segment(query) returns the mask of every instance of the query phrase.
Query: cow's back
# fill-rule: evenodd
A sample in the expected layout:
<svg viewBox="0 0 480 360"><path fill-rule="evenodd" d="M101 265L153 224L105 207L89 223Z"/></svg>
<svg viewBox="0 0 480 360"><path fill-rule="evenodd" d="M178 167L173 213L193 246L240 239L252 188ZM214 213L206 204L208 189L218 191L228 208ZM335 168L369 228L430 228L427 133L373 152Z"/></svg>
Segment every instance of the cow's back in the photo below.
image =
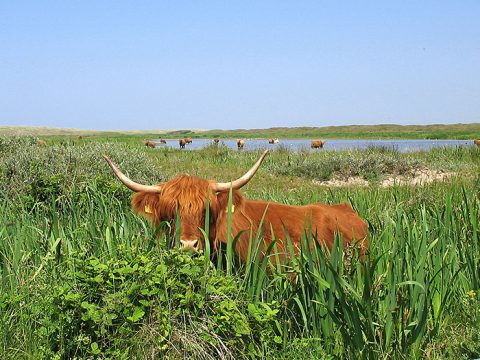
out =
<svg viewBox="0 0 480 360"><path fill-rule="evenodd" d="M367 245L366 237L367 233L367 226L364 220L353 210L349 204L337 204L333 205L313 204L302 206L292 206L278 203L255 200L245 200L240 208L235 210L233 215L232 230L233 234L237 234L240 230L245 230L238 244L243 258L246 254L248 247L250 228L252 228L254 237L258 230L258 226L264 215L262 227L266 247L271 242L273 238L277 239L277 249L281 252L287 251L285 242L288 235L296 250L300 248L300 243L306 229L315 235L318 241L331 249L337 233L342 235L345 246L361 241L357 246L361 247L361 254L363 254ZM226 232L226 224L224 223L220 232Z"/></svg>
<svg viewBox="0 0 480 360"><path fill-rule="evenodd" d="M347 202L342 204L336 204L332 205L318 204L312 205L319 208L320 218L326 218L325 221L329 230L329 234L333 234L333 239L329 237L328 242L333 241L327 245L331 248L334 239L335 233L339 232L342 236L345 243L353 243L361 240L366 242L361 248L365 248L366 244L367 228L367 224Z"/></svg>

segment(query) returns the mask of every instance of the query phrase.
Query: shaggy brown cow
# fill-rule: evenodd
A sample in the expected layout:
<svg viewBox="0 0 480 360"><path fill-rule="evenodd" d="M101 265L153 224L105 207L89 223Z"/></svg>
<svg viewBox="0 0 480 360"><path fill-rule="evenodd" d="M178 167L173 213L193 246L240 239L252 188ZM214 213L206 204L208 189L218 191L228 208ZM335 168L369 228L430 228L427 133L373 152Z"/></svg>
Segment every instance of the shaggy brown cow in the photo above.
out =
<svg viewBox="0 0 480 360"><path fill-rule="evenodd" d="M164 139L160 139L160 143L162 144L166 144L166 140Z"/></svg>
<svg viewBox="0 0 480 360"><path fill-rule="evenodd" d="M193 142L194 141L190 138L182 138L184 139L180 139L179 142L180 148L183 149L185 148L185 145L187 145Z"/></svg>
<svg viewBox="0 0 480 360"><path fill-rule="evenodd" d="M245 142L243 139L237 139L237 146L238 150L242 150L244 148Z"/></svg>
<svg viewBox="0 0 480 360"><path fill-rule="evenodd" d="M156 146L155 142L151 140L147 140L149 141L145 141L144 144L146 147L155 148Z"/></svg>
<svg viewBox="0 0 480 360"><path fill-rule="evenodd" d="M475 145L480 146L480 139L475 139L474 142Z"/></svg>
<svg viewBox="0 0 480 360"><path fill-rule="evenodd" d="M286 243L287 231L297 253L305 227L307 224L307 230L314 234L319 242L331 249L337 232L343 236L345 246L349 245L358 246L362 257L367 246L367 225L348 204L327 205L319 203L301 206L293 206L272 202L246 199L238 190L252 178L269 150L263 154L248 172L233 182L221 183L187 175L181 175L166 182L155 185L142 185L131 180L120 171L108 157L104 157L115 174L127 187L136 192L132 200L132 207L134 211L141 214L151 220L155 226L164 221L174 222L178 209L181 218L180 241L184 247L197 251L204 249L205 241L200 229L204 227L207 195L209 196L210 212L210 225L209 242L213 249L218 249L219 243L227 243L227 210L230 186L233 190L232 203L232 238L240 234L235 251L244 262L247 257L251 231L257 235L263 215L263 241L264 251L271 242L274 234L281 260L288 249Z"/></svg>
<svg viewBox="0 0 480 360"><path fill-rule="evenodd" d="M279 143L279 139L277 138L271 138L268 140L269 144L274 144Z"/></svg>
<svg viewBox="0 0 480 360"><path fill-rule="evenodd" d="M324 144L326 143L326 141L318 140L312 140L311 143L311 148L323 148Z"/></svg>
<svg viewBox="0 0 480 360"><path fill-rule="evenodd" d="M37 143L38 145L42 146L46 146L47 144L45 140L41 139L39 139Z"/></svg>

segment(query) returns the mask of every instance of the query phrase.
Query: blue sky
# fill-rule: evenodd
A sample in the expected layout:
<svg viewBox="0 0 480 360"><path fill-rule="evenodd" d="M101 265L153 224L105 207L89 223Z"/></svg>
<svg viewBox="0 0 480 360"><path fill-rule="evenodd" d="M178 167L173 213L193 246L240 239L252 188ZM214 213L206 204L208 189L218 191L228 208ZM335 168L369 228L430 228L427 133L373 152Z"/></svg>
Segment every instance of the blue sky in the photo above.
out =
<svg viewBox="0 0 480 360"><path fill-rule="evenodd" d="M393 123L405 124L460 123L480 122L480 1L408 1L97 1L15 1L0 2L0 125L22 125L83 128L88 129L222 129Z"/></svg>

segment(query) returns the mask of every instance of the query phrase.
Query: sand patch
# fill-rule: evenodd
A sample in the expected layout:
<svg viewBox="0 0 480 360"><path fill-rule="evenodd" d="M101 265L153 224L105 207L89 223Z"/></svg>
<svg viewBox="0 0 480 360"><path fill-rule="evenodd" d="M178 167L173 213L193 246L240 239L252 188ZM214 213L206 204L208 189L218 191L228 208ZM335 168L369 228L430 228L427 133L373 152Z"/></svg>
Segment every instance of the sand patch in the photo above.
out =
<svg viewBox="0 0 480 360"><path fill-rule="evenodd" d="M358 176L354 176L356 177L351 177L347 179L334 179L325 181L313 180L313 183L317 185L329 187L337 187L358 186L368 186L369 182L366 180Z"/></svg>
<svg viewBox="0 0 480 360"><path fill-rule="evenodd" d="M390 175L380 180L379 184L381 187L402 186L419 186L437 181L446 181L456 173L439 170L435 170L424 168L419 168L403 175ZM368 186L371 183L360 176L356 176L343 179L334 179L326 181L313 180L314 184L322 186L331 187Z"/></svg>

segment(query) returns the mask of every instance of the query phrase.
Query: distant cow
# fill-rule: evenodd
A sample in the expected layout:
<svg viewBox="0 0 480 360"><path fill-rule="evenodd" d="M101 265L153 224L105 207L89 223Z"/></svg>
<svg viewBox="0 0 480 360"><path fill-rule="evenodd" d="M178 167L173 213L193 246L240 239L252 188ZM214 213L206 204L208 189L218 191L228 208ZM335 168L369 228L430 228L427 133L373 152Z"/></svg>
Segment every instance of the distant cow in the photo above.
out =
<svg viewBox="0 0 480 360"><path fill-rule="evenodd" d="M480 146L480 139L475 139L474 142L475 145Z"/></svg>
<svg viewBox="0 0 480 360"><path fill-rule="evenodd" d="M245 142L243 139L237 139L237 146L238 150L242 150L244 148Z"/></svg>
<svg viewBox="0 0 480 360"><path fill-rule="evenodd" d="M274 144L279 143L279 139L277 138L271 138L268 140L269 144Z"/></svg>
<svg viewBox="0 0 480 360"><path fill-rule="evenodd" d="M41 139L39 139L37 143L38 145L42 146L46 146L47 144L45 140Z"/></svg>
<svg viewBox="0 0 480 360"><path fill-rule="evenodd" d="M83 138L83 136L82 135L78 135L77 138L77 140L82 140Z"/></svg>
<svg viewBox="0 0 480 360"><path fill-rule="evenodd" d="M180 148L183 149L185 148L185 145L187 145L193 142L192 138L182 138L184 139L180 139L179 142Z"/></svg>
<svg viewBox="0 0 480 360"><path fill-rule="evenodd" d="M213 142L216 146L219 142L219 138L214 138L213 141Z"/></svg>
<svg viewBox="0 0 480 360"><path fill-rule="evenodd" d="M170 223L171 236L179 235L178 240L184 248L191 249L196 252L205 248L205 242L209 241L211 247L215 252L221 244L225 245L228 241L228 234L237 239L235 250L243 262L247 260L253 234L261 233L262 249L267 249L275 237L277 242L274 249L278 250L280 262L283 262L284 255L290 252L287 237L291 242L294 254L299 254L301 241L305 233L310 234L322 245L331 250L337 233L342 235L344 247L358 247L362 257L367 247L367 224L348 203L331 205L316 203L300 206L293 206L269 201L248 199L238 190L250 181L257 171L268 152L268 149L243 176L231 182L221 183L187 175L180 175L168 181L154 185L144 185L135 182L122 173L108 157L104 157L118 179L135 193L131 203L134 211L151 220L155 227L165 220ZM205 224L205 216L207 197L210 210L210 222L209 233L205 234L201 232ZM179 214L181 219L180 228L175 230L175 220ZM229 192L233 190L231 201L232 206L227 210L229 203ZM230 233L228 227L229 221L231 221ZM309 245L313 247L313 239ZM260 256L265 256L263 250Z"/></svg>
<svg viewBox="0 0 480 360"><path fill-rule="evenodd" d="M166 140L164 139L160 139L160 143L162 144L166 144Z"/></svg>
<svg viewBox="0 0 480 360"><path fill-rule="evenodd" d="M155 148L156 146L155 142L151 140L147 140L149 141L145 141L144 144L146 147Z"/></svg>
<svg viewBox="0 0 480 360"><path fill-rule="evenodd" d="M323 148L324 144L326 143L326 141L318 140L312 140L311 143L311 148Z"/></svg>

